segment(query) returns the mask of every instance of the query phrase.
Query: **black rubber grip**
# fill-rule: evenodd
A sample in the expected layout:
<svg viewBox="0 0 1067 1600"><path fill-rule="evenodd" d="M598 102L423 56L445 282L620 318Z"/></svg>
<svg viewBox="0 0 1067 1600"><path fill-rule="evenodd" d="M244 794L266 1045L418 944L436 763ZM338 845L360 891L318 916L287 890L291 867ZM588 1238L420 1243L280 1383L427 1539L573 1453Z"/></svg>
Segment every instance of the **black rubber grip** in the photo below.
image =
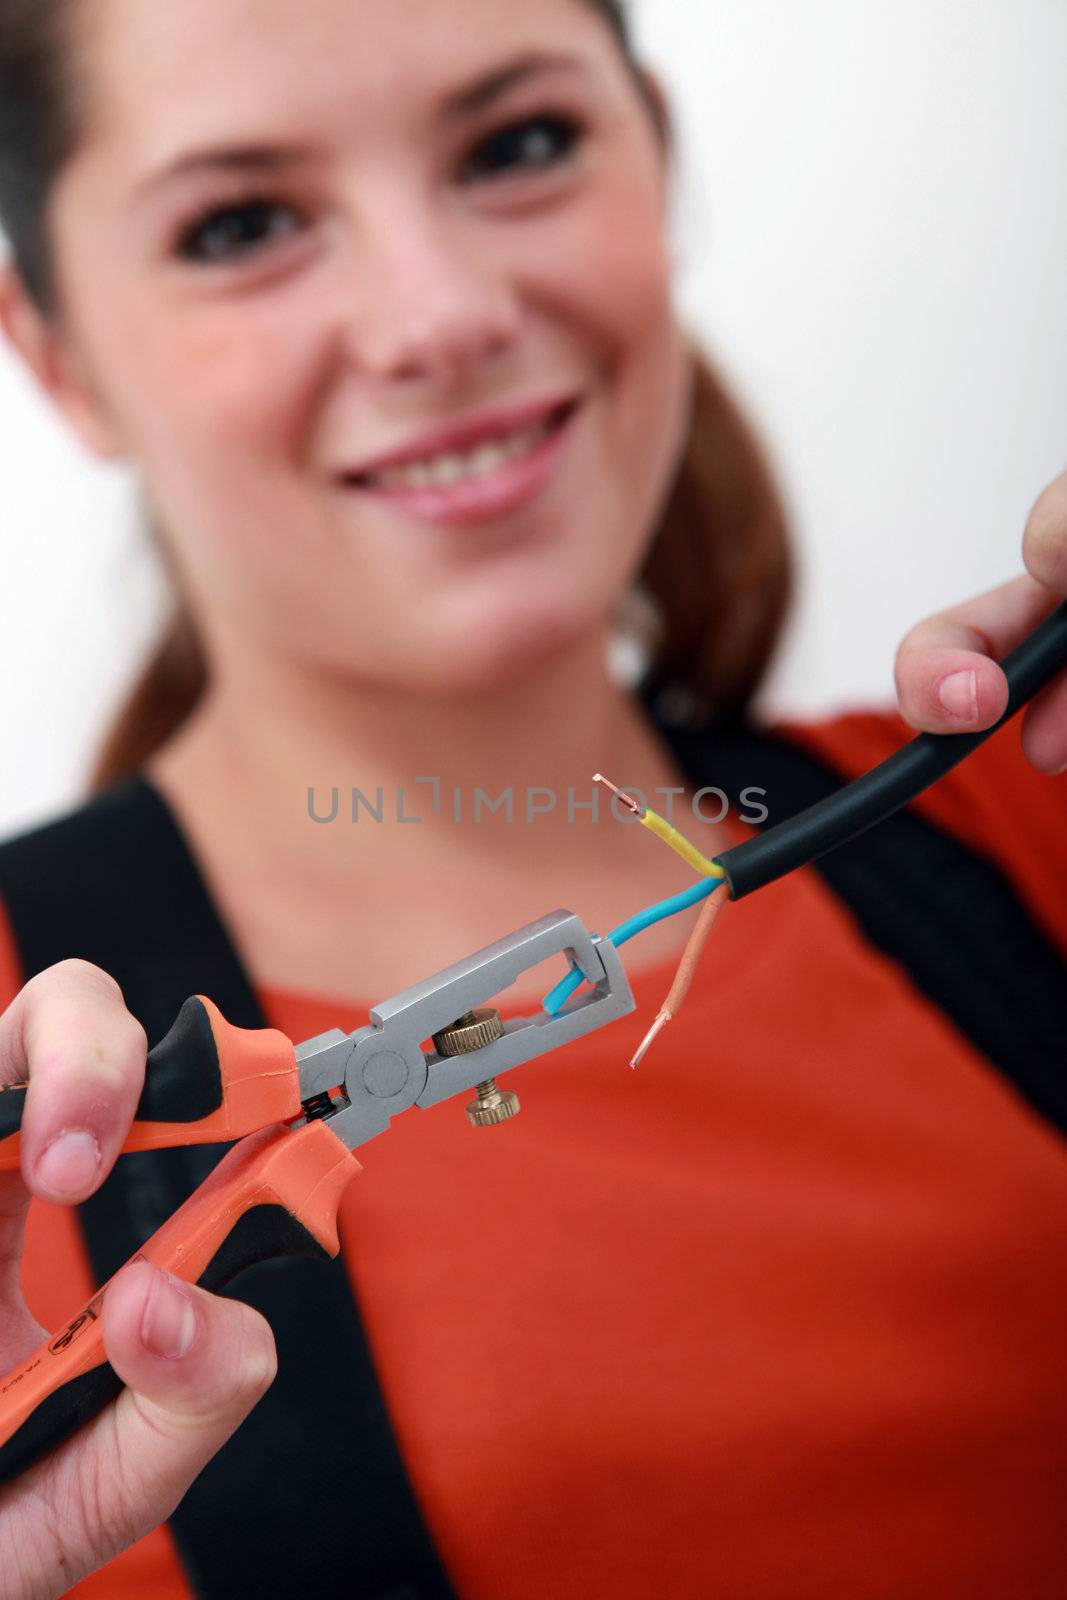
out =
<svg viewBox="0 0 1067 1600"><path fill-rule="evenodd" d="M937 735L922 733L869 772L789 820L715 858L726 874L734 901L851 841L900 809L944 775L990 737L1067 664L1067 603L1061 605L1000 664L1010 685L1007 711L991 728L972 734Z"/></svg>
<svg viewBox="0 0 1067 1600"><path fill-rule="evenodd" d="M170 1123L191 1123L203 1120L221 1107L223 1100L223 1083L217 1048L208 1014L202 1002L194 996L185 1001L176 1020L166 1035L148 1054L144 1087L134 1120Z"/></svg>
<svg viewBox="0 0 1067 1600"><path fill-rule="evenodd" d="M27 1086L23 1084L7 1086L0 1086L0 1141L18 1132L20 1128L25 1102Z"/></svg>
<svg viewBox="0 0 1067 1600"><path fill-rule="evenodd" d="M5 1483L28 1469L61 1445L119 1394L123 1385L111 1365L105 1361L47 1396L22 1425L0 1449L0 1484Z"/></svg>
<svg viewBox="0 0 1067 1600"><path fill-rule="evenodd" d="M65 1442L73 1433L101 1411L121 1391L122 1383L107 1361L49 1394L0 1449L0 1485L21 1473ZM277 1203L264 1203L242 1214L199 1278L198 1285L216 1294L230 1284L246 1269L270 1259L308 1256L327 1261L332 1258L299 1219ZM46 1346L49 1353L71 1342L98 1320L101 1297Z"/></svg>
<svg viewBox="0 0 1067 1600"><path fill-rule="evenodd" d="M270 1259L308 1256L326 1261L331 1259L329 1254L297 1217L278 1204L262 1204L243 1214L208 1264L198 1281L202 1287L214 1293L219 1292L248 1268Z"/></svg>
<svg viewBox="0 0 1067 1600"><path fill-rule="evenodd" d="M176 1020L164 1038L147 1055L145 1084L135 1114L135 1121L181 1124L200 1122L222 1107L223 1085L218 1052L207 1010L197 997L186 999ZM0 1086L0 1141L20 1131L28 1085Z"/></svg>

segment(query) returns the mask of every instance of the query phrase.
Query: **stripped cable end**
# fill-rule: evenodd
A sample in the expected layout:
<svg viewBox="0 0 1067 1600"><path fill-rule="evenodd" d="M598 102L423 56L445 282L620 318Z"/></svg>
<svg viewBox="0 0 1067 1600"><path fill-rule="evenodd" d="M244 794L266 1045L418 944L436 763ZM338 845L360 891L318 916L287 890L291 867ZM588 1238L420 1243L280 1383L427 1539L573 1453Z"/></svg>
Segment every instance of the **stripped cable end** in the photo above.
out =
<svg viewBox="0 0 1067 1600"><path fill-rule="evenodd" d="M621 790L601 773L595 773L592 782L601 784L610 790L636 817L640 818L644 817L644 810L638 801L632 796Z"/></svg>
<svg viewBox="0 0 1067 1600"><path fill-rule="evenodd" d="M654 1022L631 1059L630 1063L631 1069L636 1069L660 1032L672 1018L672 1013L664 1007L658 1014Z"/></svg>

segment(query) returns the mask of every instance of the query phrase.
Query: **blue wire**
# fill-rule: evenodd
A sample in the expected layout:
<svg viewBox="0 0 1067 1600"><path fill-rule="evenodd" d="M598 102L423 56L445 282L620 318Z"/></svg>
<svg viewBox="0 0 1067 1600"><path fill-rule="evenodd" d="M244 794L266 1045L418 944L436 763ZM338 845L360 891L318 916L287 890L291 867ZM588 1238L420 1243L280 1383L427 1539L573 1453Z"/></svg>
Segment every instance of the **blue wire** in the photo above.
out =
<svg viewBox="0 0 1067 1600"><path fill-rule="evenodd" d="M722 886L725 880L721 878L703 879L688 890L639 912L619 925L605 937L618 947L651 926L696 905ZM585 980L580 968L573 966L570 970L542 1001L543 1009L550 1015L555 1016Z"/></svg>

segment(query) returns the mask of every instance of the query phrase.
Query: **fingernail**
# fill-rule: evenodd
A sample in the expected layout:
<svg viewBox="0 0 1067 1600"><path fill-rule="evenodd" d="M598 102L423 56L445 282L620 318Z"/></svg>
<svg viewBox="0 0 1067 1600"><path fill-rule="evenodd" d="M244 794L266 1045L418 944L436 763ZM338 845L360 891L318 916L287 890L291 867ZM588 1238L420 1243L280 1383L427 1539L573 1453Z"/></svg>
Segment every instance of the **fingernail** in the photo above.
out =
<svg viewBox="0 0 1067 1600"><path fill-rule="evenodd" d="M66 1130L49 1145L39 1159L36 1168L36 1175L40 1183L59 1199L80 1197L88 1191L97 1176L101 1163L100 1148L94 1135L86 1129Z"/></svg>
<svg viewBox="0 0 1067 1600"><path fill-rule="evenodd" d="M190 1297L167 1275L155 1270L142 1316L141 1334L142 1342L151 1355L175 1361L186 1355L194 1342L197 1332L197 1316Z"/></svg>
<svg viewBox="0 0 1067 1600"><path fill-rule="evenodd" d="M939 684L938 697L942 708L955 720L971 723L976 722L979 714L976 670L962 670L949 675Z"/></svg>

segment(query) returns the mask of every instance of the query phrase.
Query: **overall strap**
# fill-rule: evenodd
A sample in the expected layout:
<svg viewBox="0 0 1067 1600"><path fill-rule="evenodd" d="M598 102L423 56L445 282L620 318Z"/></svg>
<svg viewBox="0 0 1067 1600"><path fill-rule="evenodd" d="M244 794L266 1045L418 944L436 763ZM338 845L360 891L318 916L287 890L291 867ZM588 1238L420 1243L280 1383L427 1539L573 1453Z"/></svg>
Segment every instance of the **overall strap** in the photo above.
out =
<svg viewBox="0 0 1067 1600"><path fill-rule="evenodd" d="M451 1591L408 1481L343 1263L296 1259L258 1264L238 1279L239 1298L261 1310L274 1330L280 1359L277 1380L243 1425L192 1485L170 1523L187 1576L198 1595L220 1600L345 1596L368 1600L451 1600ZM26 978L65 958L81 957L113 974L153 1045L167 1032L185 998L199 992L213 999L230 1022L250 1029L268 1025L170 808L152 785L138 776L118 784L79 810L0 845L0 893L10 918ZM105 1281L190 1194L229 1147L216 1145L126 1155L80 1215L97 1282Z"/></svg>
<svg viewBox="0 0 1067 1600"><path fill-rule="evenodd" d="M1002 1073L1027 1102L1063 1133L1067 1128L1067 963L1021 902L996 864L907 807L858 839L815 862L818 872L851 910L868 940L905 969L911 980ZM658 716L653 705L650 713L693 785L721 788L736 806L745 787L764 789L759 801L770 813L761 828L769 828L822 798L850 780L784 736L740 724L721 729L676 728Z"/></svg>

